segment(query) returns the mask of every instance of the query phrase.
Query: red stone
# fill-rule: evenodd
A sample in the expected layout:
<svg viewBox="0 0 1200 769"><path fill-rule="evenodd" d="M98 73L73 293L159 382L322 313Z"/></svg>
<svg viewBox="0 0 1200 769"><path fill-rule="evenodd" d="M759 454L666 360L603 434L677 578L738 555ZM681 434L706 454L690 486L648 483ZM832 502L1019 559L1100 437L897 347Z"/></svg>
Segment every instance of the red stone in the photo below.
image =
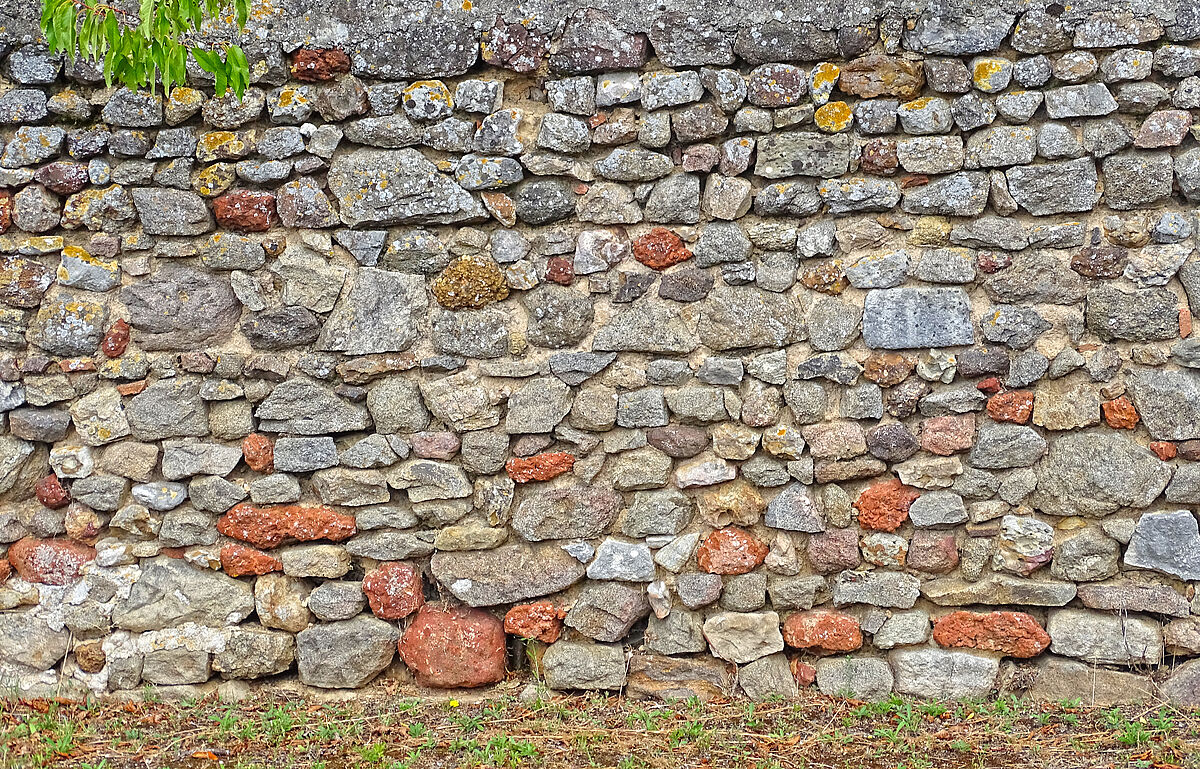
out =
<svg viewBox="0 0 1200 769"><path fill-rule="evenodd" d="M909 507L920 495L918 491L901 483L897 478L889 481L878 483L865 490L853 504L858 511L858 521L864 528L892 532L907 520Z"/></svg>
<svg viewBox="0 0 1200 769"><path fill-rule="evenodd" d="M921 427L921 445L923 449L940 456L949 456L957 452L969 450L974 442L975 423L973 414L932 417L923 421Z"/></svg>
<svg viewBox="0 0 1200 769"><path fill-rule="evenodd" d="M918 530L913 536L909 544L906 563L909 568L928 573L940 574L952 571L960 562L956 539L952 533L930 530Z"/></svg>
<svg viewBox="0 0 1200 769"><path fill-rule="evenodd" d="M506 639L502 622L493 615L480 609L424 605L418 612L399 644L399 653L405 664L415 671L417 684L439 688L476 687L502 681L505 675Z"/></svg>
<svg viewBox="0 0 1200 769"><path fill-rule="evenodd" d="M677 234L663 227L656 227L633 241L633 254L636 260L655 270L662 270L692 258L692 253L683 244L682 240Z"/></svg>
<svg viewBox="0 0 1200 769"><path fill-rule="evenodd" d="M713 532L706 537L699 549L697 555L698 564L702 570L710 573L730 575L748 573L764 561L769 551L768 546L746 531L733 527L728 527Z"/></svg>
<svg viewBox="0 0 1200 769"><path fill-rule="evenodd" d="M251 575L257 576L273 572L282 571L282 562L269 554L246 546L235 544L229 544L222 547L220 554L220 562L223 570L231 577L237 577Z"/></svg>
<svg viewBox="0 0 1200 769"><path fill-rule="evenodd" d="M1138 413L1131 400L1126 396L1121 396L1115 399L1103 403L1101 408L1106 422L1111 428L1133 430L1139 422Z"/></svg>
<svg viewBox="0 0 1200 769"><path fill-rule="evenodd" d="M504 629L508 634L545 643L554 643L559 637L566 612L563 608L550 601L544 600L533 603L513 606L506 614L504 620Z"/></svg>
<svg viewBox="0 0 1200 769"><path fill-rule="evenodd" d="M83 566L95 559L95 549L86 545L65 539L39 539L25 538L13 544L8 551L8 560L19 575L28 582L61 586L69 584L79 577Z"/></svg>
<svg viewBox="0 0 1200 769"><path fill-rule="evenodd" d="M259 232L269 230L276 217L275 197L271 193L257 191L239 190L221 195L213 200L213 211L218 224L227 229L242 232Z"/></svg>
<svg viewBox="0 0 1200 769"><path fill-rule="evenodd" d="M933 633L934 640L943 647L971 648L997 652L1019 658L1035 657L1050 645L1050 637L1031 615L1022 612L998 611L980 614L959 610L945 616L935 622Z"/></svg>
<svg viewBox="0 0 1200 769"><path fill-rule="evenodd" d="M0 583L2 583L10 577L12 573L12 567L7 558L0 558Z"/></svg>
<svg viewBox="0 0 1200 769"><path fill-rule="evenodd" d="M994 274L1012 265L1012 259L1011 255L1005 252L1001 252L981 251L977 257L977 264L980 270L986 274Z"/></svg>
<svg viewBox="0 0 1200 769"><path fill-rule="evenodd" d="M367 597L372 612L382 619L392 620L401 619L410 615L424 605L423 581L419 572L409 564L401 562L386 562L367 574L362 584L363 590Z"/></svg>
<svg viewBox="0 0 1200 769"><path fill-rule="evenodd" d="M272 548L287 540L308 541L324 539L340 541L348 538L356 533L355 519L324 506L285 505L272 507L257 507L247 503L239 503L220 518L217 523L217 529L221 534L247 542L261 548Z"/></svg>
<svg viewBox="0 0 1200 769"><path fill-rule="evenodd" d="M555 256L549 260L545 276L546 280L562 285L567 286L571 285L575 277L572 261L564 258Z"/></svg>
<svg viewBox="0 0 1200 769"><path fill-rule="evenodd" d="M1180 337L1185 338L1189 337L1192 331L1193 325L1193 316L1189 308L1180 308L1179 313L1179 321Z"/></svg>
<svg viewBox="0 0 1200 769"><path fill-rule="evenodd" d="M505 464L506 470L512 480L518 483L522 483L534 481L546 481L571 470L576 459L574 455L564 452L547 452L529 457L511 457Z"/></svg>
<svg viewBox="0 0 1200 769"><path fill-rule="evenodd" d="M1022 424L1028 423L1033 413L1034 395L1029 391L1011 391L997 394L989 398L987 405L988 414L994 421Z"/></svg>
<svg viewBox="0 0 1200 769"><path fill-rule="evenodd" d="M273 440L261 434L251 434L243 439L242 444L243 455L248 467L258 472L268 473L273 472Z"/></svg>
<svg viewBox="0 0 1200 769"><path fill-rule="evenodd" d="M860 159L860 167L863 172L876 175L890 175L894 174L898 166L897 148L895 142L889 139L878 138L867 141L863 146Z"/></svg>
<svg viewBox="0 0 1200 769"><path fill-rule="evenodd" d="M853 568L859 565L861 557L857 532L849 529L833 529L826 532L810 536L807 546L808 559L816 572L827 574Z"/></svg>
<svg viewBox="0 0 1200 769"><path fill-rule="evenodd" d="M812 685L816 679L816 667L802 661L797 657L790 660L790 667L794 678L799 688L806 688Z"/></svg>
<svg viewBox="0 0 1200 769"><path fill-rule="evenodd" d="M448 431L415 433L410 438L413 455L422 458L445 460L452 459L461 447L461 441L457 435Z"/></svg>
<svg viewBox="0 0 1200 769"><path fill-rule="evenodd" d="M96 370L95 362L89 359L66 359L58 361L57 365L63 373L75 373L92 371Z"/></svg>
<svg viewBox="0 0 1200 769"><path fill-rule="evenodd" d="M117 385L116 389L123 396L129 396L136 395L144 391L148 385L148 380L143 380Z"/></svg>
<svg viewBox="0 0 1200 769"><path fill-rule="evenodd" d="M81 191L89 184L89 176L88 169L86 164L67 161L57 161L41 167L34 175L34 180L53 192L60 195L69 195Z"/></svg>
<svg viewBox="0 0 1200 769"><path fill-rule="evenodd" d="M1154 452L1161 460L1166 461L1175 458L1178 453L1178 449L1174 443L1167 441L1154 441L1149 444L1150 450Z"/></svg>
<svg viewBox="0 0 1200 769"><path fill-rule="evenodd" d="M5 233L12 226L13 193L8 190L0 190L0 234Z"/></svg>
<svg viewBox="0 0 1200 769"><path fill-rule="evenodd" d="M301 49L292 54L291 70L294 77L298 80L310 82L327 81L333 79L336 75L350 72L350 61L348 55L339 49Z"/></svg>
<svg viewBox="0 0 1200 769"><path fill-rule="evenodd" d="M35 490L37 498L45 507L56 510L64 507L70 503L71 497L69 493L62 485L56 475L50 473L36 484Z"/></svg>
<svg viewBox="0 0 1200 769"><path fill-rule="evenodd" d="M124 354L130 339L130 325L123 319L119 319L112 324L102 340L101 349L104 355L109 358L117 358Z"/></svg>
<svg viewBox="0 0 1200 769"><path fill-rule="evenodd" d="M1002 382L998 377L992 376L982 380L975 386L979 391L990 396L999 393L1003 388Z"/></svg>
<svg viewBox="0 0 1200 769"><path fill-rule="evenodd" d="M786 644L794 648L803 649L819 654L854 651L862 646L863 638L859 621L850 616L832 611L815 610L796 613L788 616L783 625L783 637Z"/></svg>

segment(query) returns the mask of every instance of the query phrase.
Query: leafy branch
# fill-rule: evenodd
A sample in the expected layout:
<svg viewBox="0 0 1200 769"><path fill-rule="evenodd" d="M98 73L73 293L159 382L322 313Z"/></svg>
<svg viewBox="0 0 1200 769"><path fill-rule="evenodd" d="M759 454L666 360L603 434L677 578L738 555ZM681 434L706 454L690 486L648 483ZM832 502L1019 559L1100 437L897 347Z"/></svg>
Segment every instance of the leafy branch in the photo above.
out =
<svg viewBox="0 0 1200 769"><path fill-rule="evenodd" d="M222 45L222 51L187 45L187 40L200 30L204 21L219 19L222 13L230 14L240 30L245 28L249 14L250 0L141 0L136 18L128 11L97 0L42 0L41 29L52 52L65 54L73 61L77 55L102 67L107 85L118 81L133 91L148 86L153 93L158 82L169 95L172 86L186 82L186 63L189 52L201 69L213 75L218 98L231 90L241 99L249 83L249 67L245 52L235 44Z"/></svg>

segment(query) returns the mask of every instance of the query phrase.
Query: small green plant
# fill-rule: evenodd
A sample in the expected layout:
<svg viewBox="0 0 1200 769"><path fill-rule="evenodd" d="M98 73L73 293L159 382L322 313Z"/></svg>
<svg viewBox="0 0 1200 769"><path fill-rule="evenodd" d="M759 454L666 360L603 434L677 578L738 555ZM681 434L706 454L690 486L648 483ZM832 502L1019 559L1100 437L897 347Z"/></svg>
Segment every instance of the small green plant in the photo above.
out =
<svg viewBox="0 0 1200 769"><path fill-rule="evenodd" d="M185 82L188 53L202 69L213 75L216 95L220 98L230 89L241 99L249 82L249 65L243 49L234 44L224 45L224 56L220 51L188 44L207 22L232 14L239 29L244 29L249 16L250 0L139 0L138 13L97 0L43 0L40 26L52 52L64 54L73 60L78 56L102 67L108 86L116 80L132 90L149 87L153 93L159 82L168 95L173 85Z"/></svg>
<svg viewBox="0 0 1200 769"><path fill-rule="evenodd" d="M386 752L386 745L383 743L374 743L358 750L359 754L364 762L375 764L382 762Z"/></svg>

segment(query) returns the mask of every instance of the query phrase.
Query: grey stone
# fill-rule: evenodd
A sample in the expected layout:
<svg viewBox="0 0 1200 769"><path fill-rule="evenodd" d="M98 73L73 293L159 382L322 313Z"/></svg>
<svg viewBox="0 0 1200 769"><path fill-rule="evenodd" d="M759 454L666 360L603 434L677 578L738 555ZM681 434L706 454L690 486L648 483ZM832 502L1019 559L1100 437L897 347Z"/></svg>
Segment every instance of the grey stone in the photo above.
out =
<svg viewBox="0 0 1200 769"><path fill-rule="evenodd" d="M1006 174L1009 190L1017 204L1035 216L1091 210L1099 200L1100 195L1097 189L1098 177L1094 161L1088 157L1072 160L1029 166L1020 166L1009 169Z"/></svg>
<svg viewBox="0 0 1200 769"><path fill-rule="evenodd" d="M908 609L913 607L921 592L921 583L918 578L904 573L880 571L862 572L844 571L836 576L833 586L833 599L835 607L859 603L875 606Z"/></svg>
<svg viewBox="0 0 1200 769"><path fill-rule="evenodd" d="M1146 449L1115 435L1088 434L1080 433L1060 436L1051 443L1049 452L1038 468L1038 488L1033 497L1033 505L1044 512L1057 515L1106 515L1124 507L1145 508L1162 493L1171 477L1171 468Z"/></svg>
<svg viewBox="0 0 1200 769"><path fill-rule="evenodd" d="M143 566L140 576L127 597L118 600L113 612L113 623L119 627L135 631L154 630L190 622L217 627L239 623L254 610L253 592L249 584L228 577L223 574L193 567L182 560L160 557Z"/></svg>
<svg viewBox="0 0 1200 769"><path fill-rule="evenodd" d="M872 290L867 294L863 318L863 338L868 346L877 349L899 349L964 345L974 343L974 333L970 318L970 304L966 293L960 289L944 288L897 288Z"/></svg>
<svg viewBox="0 0 1200 769"><path fill-rule="evenodd" d="M576 641L560 640L548 647L542 658L547 686L557 690L620 690L625 686L627 675L626 659L623 647L619 645L586 643Z"/></svg>
<svg viewBox="0 0 1200 769"><path fill-rule="evenodd" d="M887 698L891 692L894 684L893 672L887 661L879 658L852 656L841 656L818 660L816 664L816 681L821 693L830 696L848 697L871 701L879 701Z"/></svg>
<svg viewBox="0 0 1200 769"><path fill-rule="evenodd" d="M1130 566L1151 569L1190 581L1200 578L1200 558L1197 548L1200 543L1200 531L1193 513L1184 510L1169 512L1147 512L1140 517L1124 557L1125 563Z"/></svg>
<svg viewBox="0 0 1200 769"><path fill-rule="evenodd" d="M394 625L364 614L349 620L313 625L296 635L296 652L299 676L302 683L321 688L357 688L363 686L386 668L394 657L401 633Z"/></svg>
<svg viewBox="0 0 1200 769"><path fill-rule="evenodd" d="M976 216L982 213L987 203L991 181L986 173L965 171L933 179L929 184L904 191L901 207L906 213L928 215L953 216Z"/></svg>
<svg viewBox="0 0 1200 769"><path fill-rule="evenodd" d="M965 652L930 648L913 648L894 651L889 654L889 659L895 675L895 688L897 692L914 696L930 697L939 700L976 699L987 697L995 686L999 670L999 659Z"/></svg>
<svg viewBox="0 0 1200 769"><path fill-rule="evenodd" d="M340 204L340 215L343 222L350 227L412 223L450 223L484 218L482 205L449 178L439 173L434 165L414 149L386 150L361 149L335 158L329 170L329 188ZM375 180L364 185L366 179Z"/></svg>
<svg viewBox="0 0 1200 769"><path fill-rule="evenodd" d="M289 432L304 435L318 435L329 433L349 432L366 429L372 422L366 408L341 398L330 389L312 380L296 377L285 381L276 386L257 408L255 414L260 421L260 429L270 432Z"/></svg>
<svg viewBox="0 0 1200 769"><path fill-rule="evenodd" d="M603 642L618 642L627 635L634 624L650 612L650 606L644 588L620 584L616 582L590 582L585 585L564 621L567 626L590 638Z"/></svg>
<svg viewBox="0 0 1200 769"><path fill-rule="evenodd" d="M1166 371L1146 368L1131 372L1126 378L1136 408L1152 437L1159 440L1188 440L1200 437L1200 374L1192 370Z"/></svg>
<svg viewBox="0 0 1200 769"><path fill-rule="evenodd" d="M235 326L240 314L240 304L227 279L186 267L164 266L155 274L123 288L119 296L129 312L130 323L135 331L134 338L145 350L190 350L225 338Z"/></svg>
<svg viewBox="0 0 1200 769"><path fill-rule="evenodd" d="M438 552L431 560L431 572L436 579L460 600L472 606L488 606L515 602L559 591L577 582L585 574L583 565L553 544L540 545L506 545L491 551Z"/></svg>
<svg viewBox="0 0 1200 769"><path fill-rule="evenodd" d="M778 613L771 611L754 613L721 612L706 618L703 627L703 633L711 651L718 658L739 664L744 664L783 650L783 641Z"/></svg>
<svg viewBox="0 0 1200 769"><path fill-rule="evenodd" d="M1077 609L1063 609L1050 613L1046 628L1051 638L1050 650L1054 653L1096 664L1133 665L1143 664L1156 665L1162 660L1163 644L1160 624L1147 619L1117 616Z"/></svg>
<svg viewBox="0 0 1200 769"><path fill-rule="evenodd" d="M847 135L839 134L831 136L807 131L793 131L771 134L762 138L758 143L757 159L754 174L772 179L793 176L810 176L824 178L836 177L846 173L849 167L849 143Z"/></svg>
<svg viewBox="0 0 1200 769"><path fill-rule="evenodd" d="M1104 341L1122 340L1137 341L1166 340L1177 338L1179 332L1178 319L1178 299L1171 291L1161 288L1139 289L1126 291L1109 284L1094 286L1087 292L1086 321L1089 329Z"/></svg>

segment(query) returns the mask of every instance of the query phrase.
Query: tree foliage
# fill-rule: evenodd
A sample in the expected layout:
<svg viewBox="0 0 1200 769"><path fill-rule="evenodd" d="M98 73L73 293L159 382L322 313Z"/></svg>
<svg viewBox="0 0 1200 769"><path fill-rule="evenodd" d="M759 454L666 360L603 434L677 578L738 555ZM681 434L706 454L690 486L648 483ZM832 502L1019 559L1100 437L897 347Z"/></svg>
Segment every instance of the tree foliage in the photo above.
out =
<svg viewBox="0 0 1200 769"><path fill-rule="evenodd" d="M97 0L42 0L41 29L53 52L66 54L70 59L80 56L101 66L108 86L117 81L131 89L150 87L153 92L159 82L168 94L173 86L186 82L186 61L189 53L201 68L214 76L216 96L222 96L230 89L241 99L249 82L249 66L244 51L237 45L225 45L222 50L189 45L205 21L219 19L234 20L240 30L244 28L249 14L250 0L140 0L138 15Z"/></svg>

